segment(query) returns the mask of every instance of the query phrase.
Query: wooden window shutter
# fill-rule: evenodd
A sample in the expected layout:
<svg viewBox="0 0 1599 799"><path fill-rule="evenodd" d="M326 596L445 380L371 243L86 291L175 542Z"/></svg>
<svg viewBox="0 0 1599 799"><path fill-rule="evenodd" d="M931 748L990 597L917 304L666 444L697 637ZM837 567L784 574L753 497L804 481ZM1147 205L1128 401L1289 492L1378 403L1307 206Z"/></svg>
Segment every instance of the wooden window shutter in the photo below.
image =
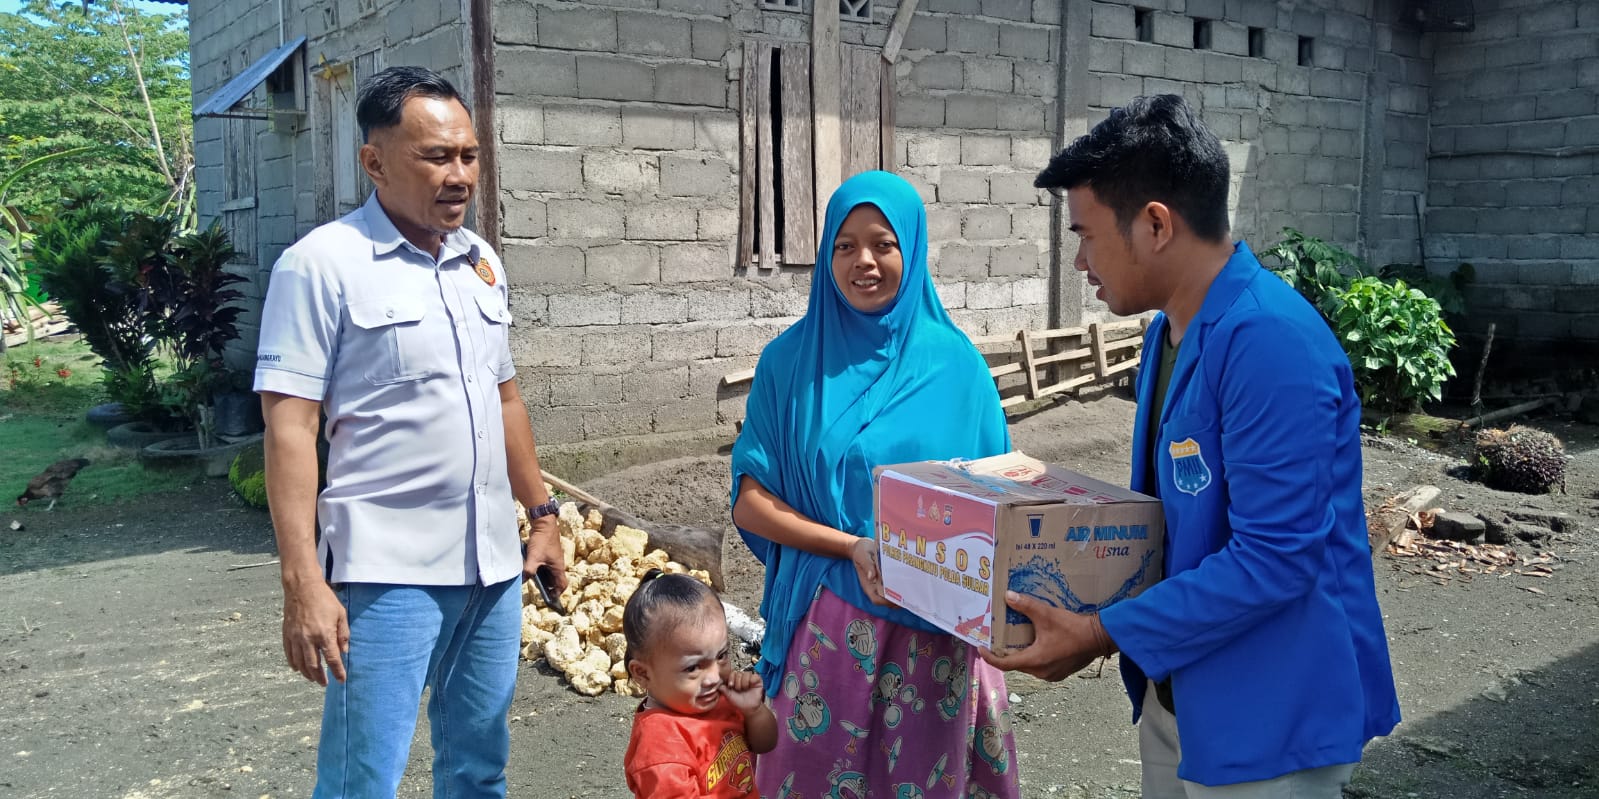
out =
<svg viewBox="0 0 1599 799"><path fill-rule="evenodd" d="M741 83L740 231L738 264L772 268L782 264L814 264L816 243L812 165L811 100L808 47L787 44L780 48L767 42L746 42Z"/></svg>
<svg viewBox="0 0 1599 799"><path fill-rule="evenodd" d="M241 118L228 118L224 120L223 143L225 155L223 164L224 186L223 202L220 207L222 226L237 254L234 260L237 263L256 264L259 258L257 243L258 198L256 138L259 128L255 121ZM238 63L241 69L250 62L247 53L239 52ZM247 97L247 101L260 92L258 88Z"/></svg>
<svg viewBox="0 0 1599 799"><path fill-rule="evenodd" d="M812 46L746 41L741 80L740 216L738 265L764 267L813 264L827 198L837 184L822 186L827 172L842 178L873 169L893 170L893 68L875 48L845 47L836 50L840 64L833 84L822 83L812 64ZM831 121L819 122L815 110L828 107L839 109Z"/></svg>

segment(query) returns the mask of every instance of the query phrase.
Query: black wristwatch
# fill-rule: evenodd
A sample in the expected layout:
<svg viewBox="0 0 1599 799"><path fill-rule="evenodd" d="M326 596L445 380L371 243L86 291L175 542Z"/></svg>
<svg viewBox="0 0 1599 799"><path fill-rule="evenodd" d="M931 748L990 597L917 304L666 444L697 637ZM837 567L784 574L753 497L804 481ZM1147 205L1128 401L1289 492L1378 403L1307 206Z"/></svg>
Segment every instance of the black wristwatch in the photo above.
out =
<svg viewBox="0 0 1599 799"><path fill-rule="evenodd" d="M548 515L557 514L560 509L560 503L553 498L545 503L527 508L526 510L529 520L537 519Z"/></svg>

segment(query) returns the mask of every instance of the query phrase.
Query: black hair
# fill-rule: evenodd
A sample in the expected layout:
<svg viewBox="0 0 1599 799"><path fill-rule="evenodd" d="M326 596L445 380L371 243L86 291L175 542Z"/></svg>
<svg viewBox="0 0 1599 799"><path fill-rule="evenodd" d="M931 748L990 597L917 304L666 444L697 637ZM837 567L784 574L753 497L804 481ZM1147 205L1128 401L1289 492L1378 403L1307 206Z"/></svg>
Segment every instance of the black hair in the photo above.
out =
<svg viewBox="0 0 1599 799"><path fill-rule="evenodd" d="M373 131L396 126L400 123L403 105L410 97L419 96L458 101L470 113L470 108L455 87L447 79L427 68L414 66L398 66L385 69L372 75L362 82L358 93L356 116L364 141L368 140Z"/></svg>
<svg viewBox="0 0 1599 799"><path fill-rule="evenodd" d="M1167 94L1139 97L1121 108L1111 110L1108 117L1055 156L1035 180L1034 187L1056 190L1090 187L1096 198L1114 212L1121 232L1126 236L1135 218L1149 202L1162 202L1182 217L1199 238L1221 242L1228 234L1227 203L1230 177L1228 159L1217 137L1207 128L1181 96Z"/></svg>
<svg viewBox="0 0 1599 799"><path fill-rule="evenodd" d="M708 602L717 602L716 593L701 581L686 574L662 572L652 568L641 580L640 584L624 606L622 625L627 644L626 662L630 662L642 656L653 638L674 629L682 619L697 612Z"/></svg>

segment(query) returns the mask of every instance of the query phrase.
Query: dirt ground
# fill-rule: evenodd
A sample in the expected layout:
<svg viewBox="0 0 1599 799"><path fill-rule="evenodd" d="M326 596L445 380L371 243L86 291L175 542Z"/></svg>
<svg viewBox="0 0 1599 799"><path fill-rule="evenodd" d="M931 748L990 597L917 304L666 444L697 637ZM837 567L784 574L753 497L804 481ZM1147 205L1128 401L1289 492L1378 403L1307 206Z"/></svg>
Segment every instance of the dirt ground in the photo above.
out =
<svg viewBox="0 0 1599 799"><path fill-rule="evenodd" d="M0 795L11 797L307 797L312 784L321 692L286 669L280 652L278 575L272 566L236 569L275 558L268 518L237 503L220 480L128 507L43 508L0 514ZM1566 495L1529 497L1492 491L1453 477L1460 460L1387 439L1367 442L1365 483L1370 506L1421 482L1441 487L1440 505L1476 512L1531 508L1558 530L1536 547L1555 556L1553 575L1441 579L1425 571L1433 562L1380 555L1374 562L1405 719L1394 735L1372 743L1348 796L1385 798L1599 797L1599 428L1550 419L1532 420L1562 436L1573 456ZM1136 797L1138 760L1129 709L1113 667L1054 684L1012 677L1021 776L1027 797ZM527 663L512 712L511 795L523 797L626 797L619 766L634 699L578 696L541 664ZM728 600L753 612L758 605L761 573L726 522L727 460L725 456L671 461L631 469L589 482L583 488L644 518L724 528ZM1015 420L1012 431L1019 449L1112 481L1125 480L1133 405L1108 393L1085 402L1066 402ZM430 750L423 716L401 795L428 796ZM1517 541L1517 553L1532 557L1535 545ZM15 517L26 529L5 529Z"/></svg>

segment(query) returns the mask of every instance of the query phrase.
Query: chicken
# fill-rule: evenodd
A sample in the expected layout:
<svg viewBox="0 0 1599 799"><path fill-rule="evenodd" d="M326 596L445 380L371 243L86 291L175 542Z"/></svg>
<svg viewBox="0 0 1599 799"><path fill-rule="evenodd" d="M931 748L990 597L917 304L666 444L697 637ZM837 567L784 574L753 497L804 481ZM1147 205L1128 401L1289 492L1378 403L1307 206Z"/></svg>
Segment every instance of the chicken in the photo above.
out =
<svg viewBox="0 0 1599 799"><path fill-rule="evenodd" d="M52 511L58 499L63 495L69 482L79 471L90 463L88 459L78 458L74 459L64 459L52 464L30 481L25 491L16 498L17 506L26 506L30 500L49 498L51 503L47 509Z"/></svg>

